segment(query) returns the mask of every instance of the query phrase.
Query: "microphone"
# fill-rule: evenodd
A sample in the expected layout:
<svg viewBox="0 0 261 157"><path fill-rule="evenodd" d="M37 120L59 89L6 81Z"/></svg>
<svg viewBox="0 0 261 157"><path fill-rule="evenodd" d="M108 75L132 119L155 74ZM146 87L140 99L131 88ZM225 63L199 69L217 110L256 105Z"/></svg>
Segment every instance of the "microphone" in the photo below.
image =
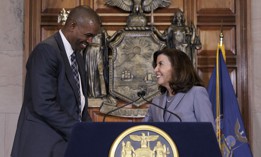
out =
<svg viewBox="0 0 261 157"><path fill-rule="evenodd" d="M178 118L180 122L182 122L181 118L176 114L168 110L167 109L160 106L150 101L149 101L143 97L147 94L146 93L143 89L141 92L140 90L137 94L137 95L148 103L161 109L165 111L166 112L171 113L169 114L173 115Z"/></svg>
<svg viewBox="0 0 261 157"><path fill-rule="evenodd" d="M114 112L122 108L132 104L140 99L142 97L139 97L139 98L135 100L121 106L109 111L110 112L105 113L104 118L103 116L103 121L101 122L105 122L106 117L113 112Z"/></svg>

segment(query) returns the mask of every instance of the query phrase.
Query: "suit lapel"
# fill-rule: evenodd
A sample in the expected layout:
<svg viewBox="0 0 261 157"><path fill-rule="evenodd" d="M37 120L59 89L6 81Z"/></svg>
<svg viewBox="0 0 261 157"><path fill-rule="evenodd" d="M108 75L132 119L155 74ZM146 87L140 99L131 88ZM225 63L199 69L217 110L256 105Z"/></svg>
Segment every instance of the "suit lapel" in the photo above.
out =
<svg viewBox="0 0 261 157"><path fill-rule="evenodd" d="M80 100L78 100L77 95L77 90L78 92L75 80L73 77L73 75L71 67L65 50L64 45L63 43L60 35L58 31L54 36L58 44L62 58L63 58L65 66L65 73L74 92L75 97L78 103L78 105L80 104Z"/></svg>
<svg viewBox="0 0 261 157"><path fill-rule="evenodd" d="M175 113L174 110L175 112L175 110L182 100L186 93L177 93L174 98L174 99L171 104L167 109L168 110ZM169 121L170 117L171 117L171 113L167 112L164 114L166 114L165 119L165 121ZM165 103L166 101L166 95L165 97Z"/></svg>

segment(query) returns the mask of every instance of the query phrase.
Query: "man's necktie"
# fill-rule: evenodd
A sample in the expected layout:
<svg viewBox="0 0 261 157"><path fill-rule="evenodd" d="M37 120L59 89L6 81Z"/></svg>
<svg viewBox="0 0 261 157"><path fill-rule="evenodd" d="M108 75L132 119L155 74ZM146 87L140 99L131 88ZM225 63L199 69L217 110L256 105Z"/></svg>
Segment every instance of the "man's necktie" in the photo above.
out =
<svg viewBox="0 0 261 157"><path fill-rule="evenodd" d="M79 74L78 65L76 59L76 55L74 52L71 56L71 66L73 74L74 80L75 78L77 88L77 92L78 96L77 97L80 102L81 102L80 95L80 85Z"/></svg>

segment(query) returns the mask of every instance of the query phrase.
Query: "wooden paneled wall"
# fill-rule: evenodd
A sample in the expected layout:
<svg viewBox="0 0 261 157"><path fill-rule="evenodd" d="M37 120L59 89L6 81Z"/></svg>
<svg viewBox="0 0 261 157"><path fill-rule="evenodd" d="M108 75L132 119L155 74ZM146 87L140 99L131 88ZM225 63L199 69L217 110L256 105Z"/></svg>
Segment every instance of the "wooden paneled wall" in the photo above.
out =
<svg viewBox="0 0 261 157"><path fill-rule="evenodd" d="M192 23L196 26L202 43L202 49L197 52L196 67L200 76L204 80L206 87L215 63L215 56L217 45L219 41L219 35L222 27L224 37L224 41L227 58L227 64L235 91L237 95L246 129L249 133L249 105L247 85L248 84L247 75L247 55L246 23L247 19L246 10L246 0L237 1L233 0L172 0L171 5L167 8L161 8L154 11L154 16L155 26L161 31L165 30L170 25L174 13L178 10L184 11L187 26ZM75 6L83 4L84 5L88 5L98 12L101 17L104 27L110 35L122 28L126 25L127 17L129 13L115 7L106 6L104 0L36 0L26 0L25 3L26 8L25 15L25 60L26 60L34 46L39 42L52 34L61 27L57 24L57 16L62 9L63 8L69 10ZM92 115L95 121L101 121L101 118L97 118L100 114L98 109L94 109ZM149 23L150 21L150 13L146 14ZM121 118L117 118L112 121L121 121Z"/></svg>

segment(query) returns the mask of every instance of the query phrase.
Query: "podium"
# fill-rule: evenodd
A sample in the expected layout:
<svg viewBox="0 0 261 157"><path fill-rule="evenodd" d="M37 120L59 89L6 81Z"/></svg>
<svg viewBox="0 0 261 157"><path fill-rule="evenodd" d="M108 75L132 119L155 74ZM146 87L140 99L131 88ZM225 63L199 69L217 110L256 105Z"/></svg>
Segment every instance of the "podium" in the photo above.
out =
<svg viewBox="0 0 261 157"><path fill-rule="evenodd" d="M159 123L155 122L151 123L139 122L134 123L128 122L92 122L87 123L80 123L75 126L72 132L72 135L68 143L67 149L65 153L65 157L85 157L89 156L98 157L108 157L112 146L115 141L123 132L132 127L145 125L148 126L152 126L164 131L174 142L176 146L178 153L178 157L222 157L217 141L214 131L212 127L211 123L203 122L191 123L193 122L169 122ZM172 157L175 155L170 155Z"/></svg>

